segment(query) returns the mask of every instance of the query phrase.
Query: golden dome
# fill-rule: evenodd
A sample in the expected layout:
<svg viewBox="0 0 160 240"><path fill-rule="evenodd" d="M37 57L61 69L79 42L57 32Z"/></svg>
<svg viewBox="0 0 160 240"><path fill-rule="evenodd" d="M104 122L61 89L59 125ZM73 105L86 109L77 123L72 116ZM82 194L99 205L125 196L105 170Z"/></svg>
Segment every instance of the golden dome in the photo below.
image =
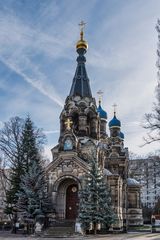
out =
<svg viewBox="0 0 160 240"><path fill-rule="evenodd" d="M76 45L76 49L83 48L87 50L88 49L88 45L87 40L86 42L83 38L83 32L81 29L80 35L80 39L77 43Z"/></svg>

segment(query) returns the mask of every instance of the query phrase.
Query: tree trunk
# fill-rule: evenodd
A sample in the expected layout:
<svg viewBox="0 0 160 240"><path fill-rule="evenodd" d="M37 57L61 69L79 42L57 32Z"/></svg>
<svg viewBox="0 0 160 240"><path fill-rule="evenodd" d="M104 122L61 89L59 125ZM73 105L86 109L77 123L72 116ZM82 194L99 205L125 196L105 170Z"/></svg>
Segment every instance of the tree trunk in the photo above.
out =
<svg viewBox="0 0 160 240"><path fill-rule="evenodd" d="M98 234L97 233L97 224L95 222L93 225L94 235Z"/></svg>

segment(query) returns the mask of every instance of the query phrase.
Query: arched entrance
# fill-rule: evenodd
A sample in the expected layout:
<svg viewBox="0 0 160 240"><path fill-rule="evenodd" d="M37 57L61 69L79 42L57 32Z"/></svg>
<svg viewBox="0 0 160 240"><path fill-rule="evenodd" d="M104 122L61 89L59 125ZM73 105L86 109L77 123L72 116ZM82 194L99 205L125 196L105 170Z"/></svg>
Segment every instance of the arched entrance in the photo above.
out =
<svg viewBox="0 0 160 240"><path fill-rule="evenodd" d="M80 183L78 180L79 179L74 178L71 176L67 176L67 177L62 178L57 181L56 201L56 214L57 218L61 219L65 219L72 220L76 219L78 212L78 201L79 203L78 196L78 190L81 188Z"/></svg>
<svg viewBox="0 0 160 240"><path fill-rule="evenodd" d="M78 212L78 185L76 184L73 184L69 185L66 191L66 219L76 219Z"/></svg>

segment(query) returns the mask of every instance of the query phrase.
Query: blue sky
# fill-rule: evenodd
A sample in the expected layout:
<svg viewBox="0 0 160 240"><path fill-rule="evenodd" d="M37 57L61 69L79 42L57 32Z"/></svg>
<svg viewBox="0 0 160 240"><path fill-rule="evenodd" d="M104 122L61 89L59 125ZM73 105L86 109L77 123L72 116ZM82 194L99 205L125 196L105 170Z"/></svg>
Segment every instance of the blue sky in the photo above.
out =
<svg viewBox="0 0 160 240"><path fill-rule="evenodd" d="M59 118L65 99L69 93L76 66L76 55L75 46L76 42L79 38L79 32L78 23L83 19L87 24L85 31L85 38L88 42L89 48L86 55L87 61L86 65L93 95L97 98L96 92L100 89L104 91L103 100L103 108L108 112L108 121L113 117L113 104L117 103L118 107L117 112L117 117L121 120L122 126L122 130L125 135L125 145L129 150L142 155L154 150L158 148L158 144L153 144L142 148L138 147L143 143L142 137L145 136L145 132L141 125L144 114L151 111L155 98L154 91L157 81L157 70L155 64L156 63L157 33L155 27L158 18L160 18L160 0L154 0L64 0L58 1L52 0L6 0L0 2L0 126L11 117L16 116L24 117L29 113L31 117L37 126L44 129L48 139L48 143L46 147L46 155L51 159L50 149L57 143L59 135Z"/></svg>

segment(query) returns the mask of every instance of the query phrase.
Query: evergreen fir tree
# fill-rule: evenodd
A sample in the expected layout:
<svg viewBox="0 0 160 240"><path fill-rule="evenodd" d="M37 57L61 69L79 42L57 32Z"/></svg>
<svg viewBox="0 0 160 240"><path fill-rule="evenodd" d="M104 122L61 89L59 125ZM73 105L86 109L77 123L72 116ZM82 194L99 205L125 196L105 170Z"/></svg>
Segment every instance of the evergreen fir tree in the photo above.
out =
<svg viewBox="0 0 160 240"><path fill-rule="evenodd" d="M14 167L12 167L12 171L10 175L10 187L6 192L6 202L5 213L9 215L12 218L16 211L16 207L18 199L17 192L19 191L20 187L20 182L21 176L23 173L22 163L21 165L20 161L17 165L16 163Z"/></svg>
<svg viewBox="0 0 160 240"><path fill-rule="evenodd" d="M108 228L115 220L115 216L114 212L112 208L110 191L109 190L107 185L104 181L104 178L102 173L99 167L98 166L97 158L94 158L91 162L91 166L89 174L86 176L85 181L86 183L84 187L80 192L79 216L78 217L82 227L84 231L88 230L91 225L94 232L95 235L96 233L98 224L103 225Z"/></svg>
<svg viewBox="0 0 160 240"><path fill-rule="evenodd" d="M30 118L29 119L29 115L26 120L22 136L22 151L25 164L24 167L24 173L21 177L20 189L17 195L19 197L18 206L19 211L21 211L26 215L31 218L35 218L39 215L44 215L47 211L47 207L49 207L49 202L47 194L47 186L45 177L45 173L43 168L41 158L39 144L43 143L39 141L37 141L37 133Z"/></svg>
<svg viewBox="0 0 160 240"><path fill-rule="evenodd" d="M40 215L45 215L48 209L47 206L48 208L49 201L48 203L47 187L45 179L44 171L43 170L37 161L33 161L29 166L28 171L25 172L24 176L21 177L21 183L20 185L21 189L18 195L19 199L18 206L19 209L24 212L27 216L27 217L32 218L38 217Z"/></svg>
<svg viewBox="0 0 160 240"><path fill-rule="evenodd" d="M37 133L37 129L34 127L32 122L29 116L28 116L25 122L25 123L22 135L22 151L24 166L26 171L28 171L30 163L31 165L33 160L37 162L40 163L40 150L41 146L38 144L39 142L37 138L38 134Z"/></svg>

